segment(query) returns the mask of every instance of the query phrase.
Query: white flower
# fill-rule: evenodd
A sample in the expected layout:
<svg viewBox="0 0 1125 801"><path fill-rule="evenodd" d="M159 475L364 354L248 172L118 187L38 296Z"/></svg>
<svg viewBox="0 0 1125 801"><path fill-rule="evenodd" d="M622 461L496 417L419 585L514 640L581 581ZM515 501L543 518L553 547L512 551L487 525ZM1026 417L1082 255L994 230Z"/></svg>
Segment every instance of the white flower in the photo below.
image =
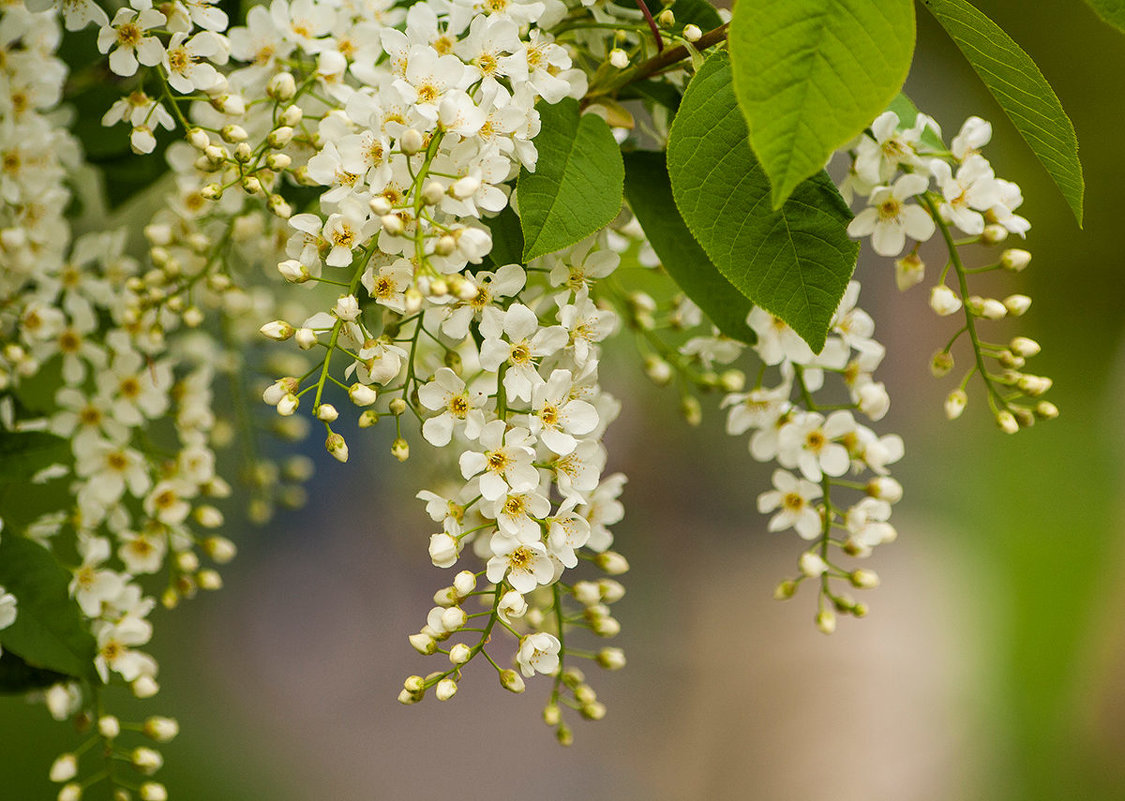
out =
<svg viewBox="0 0 1125 801"><path fill-rule="evenodd" d="M775 490L764 492L758 496L758 511L765 514L780 508L779 512L772 517L768 525L769 531L780 531L792 526L802 538L808 540L815 539L821 532L822 522L820 513L812 501L822 496L822 489L812 482L797 478L787 471L778 469L774 473L772 479Z"/></svg>
<svg viewBox="0 0 1125 801"><path fill-rule="evenodd" d="M424 407L433 411L441 410L441 414L426 420L423 424L423 435L433 446L442 447L449 443L455 428L458 424L465 426L465 436L475 440L486 422L481 408L487 399L483 392L469 392L463 380L448 368L441 368L434 375L433 380L418 389L419 400Z"/></svg>
<svg viewBox="0 0 1125 801"><path fill-rule="evenodd" d="M480 490L485 500L494 501L509 492L527 492L536 489L539 484L539 475L532 463L534 452L532 446L534 442L527 429L516 427L506 431L506 423L502 420L495 420L482 427L479 441L483 451L467 451L461 454L459 463L463 477L469 479L481 473Z"/></svg>
<svg viewBox="0 0 1125 801"><path fill-rule="evenodd" d="M459 542L448 533L442 532L431 535L429 545L429 555L434 566L441 568L453 567L459 556Z"/></svg>
<svg viewBox="0 0 1125 801"><path fill-rule="evenodd" d="M484 338L480 353L481 364L486 370L497 372L502 364L507 364L503 381L510 400L531 401L533 388L545 382L536 370L536 361L542 357L556 352L566 345L568 338L565 329L560 326L540 328L537 316L526 306L514 302L506 312L490 306L484 309L479 331Z"/></svg>
<svg viewBox="0 0 1125 801"><path fill-rule="evenodd" d="M940 213L965 233L975 237L984 231L985 222L983 213L1001 202L1000 187L997 183L992 168L980 154L973 154L967 158L954 175L949 165L945 161L934 160L931 167L935 179L946 201L940 206Z"/></svg>
<svg viewBox="0 0 1125 801"><path fill-rule="evenodd" d="M899 177L892 186L883 186L875 189L869 199L869 207L861 211L848 226L847 233L853 237L871 236L872 248L881 256L898 256L904 248L907 235L918 241L927 241L936 230L934 221L927 212L918 205L906 203L908 199L927 190L929 179L913 172Z"/></svg>
<svg viewBox="0 0 1125 801"><path fill-rule="evenodd" d="M497 608L498 616L505 622L510 624L513 618L521 618L528 612L528 604L522 595L515 590L509 590L502 596Z"/></svg>
<svg viewBox="0 0 1125 801"><path fill-rule="evenodd" d="M554 567L544 545L538 542L526 544L512 543L513 547L509 551L492 556L487 562L486 574L489 581L497 584L506 578L512 588L524 595L539 585L549 584L554 576Z"/></svg>
<svg viewBox="0 0 1125 801"><path fill-rule="evenodd" d="M747 317L747 324L757 335L758 341L753 347L765 364L772 366L786 360L804 364L812 360L814 355L808 345L792 328L779 318L759 307L754 306Z"/></svg>
<svg viewBox="0 0 1125 801"><path fill-rule="evenodd" d="M493 501L485 501L482 510L486 517L495 519L501 536L526 544L539 541L542 533L540 521L549 515L551 508L550 502L545 495L535 492L521 492L519 493L508 493Z"/></svg>
<svg viewBox="0 0 1125 801"><path fill-rule="evenodd" d="M4 629L11 625L16 620L17 614L17 599L0 585L0 629Z"/></svg>
<svg viewBox="0 0 1125 801"><path fill-rule="evenodd" d="M847 448L833 440L855 432L856 426L851 414L845 411L836 411L826 419L818 413L807 413L785 424L779 432L779 443L778 460L784 467L798 468L808 481L819 482L824 474L836 477L846 473L851 463Z"/></svg>
<svg viewBox="0 0 1125 801"><path fill-rule="evenodd" d="M528 635L521 639L520 646L517 656L517 661L524 677L531 677L538 673L551 675L559 668L559 653L561 645L557 638L548 633L540 632Z"/></svg>
<svg viewBox="0 0 1125 801"><path fill-rule="evenodd" d="M588 434L596 428L599 422L596 409L589 402L570 398L574 378L569 370L554 370L546 383L538 386L533 391L529 421L529 431L557 454L564 456L572 452L577 445L576 436Z"/></svg>
<svg viewBox="0 0 1125 801"><path fill-rule="evenodd" d="M148 66L155 66L163 60L164 48L155 36L145 36L143 31L161 26L165 23L165 15L150 7L137 11L127 7L118 9L111 24L102 26L97 37L97 45L100 53L110 53L109 62L110 68L115 74L127 77L136 74L138 63Z"/></svg>
<svg viewBox="0 0 1125 801"><path fill-rule="evenodd" d="M212 89L222 81L221 75L208 60L217 64L225 64L227 60L229 45L223 37L211 31L204 31L188 39L186 33L173 33L166 53L163 54L163 65L167 73L169 84L179 92L185 94Z"/></svg>

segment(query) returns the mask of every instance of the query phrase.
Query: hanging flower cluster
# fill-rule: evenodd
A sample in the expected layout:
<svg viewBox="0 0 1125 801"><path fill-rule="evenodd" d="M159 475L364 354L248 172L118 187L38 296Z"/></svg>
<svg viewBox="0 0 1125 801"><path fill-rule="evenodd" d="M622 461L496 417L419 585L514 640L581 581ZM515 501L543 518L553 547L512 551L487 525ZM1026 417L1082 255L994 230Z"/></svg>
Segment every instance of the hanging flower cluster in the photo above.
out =
<svg viewBox="0 0 1125 801"><path fill-rule="evenodd" d="M967 119L947 149L936 121L920 113L911 127L904 127L897 113L888 110L851 147L852 167L840 190L848 197L855 195L867 198L868 206L857 214L848 229L852 236L869 236L873 248L880 256L895 257L897 287L904 291L925 280L925 265L918 248L939 230L949 256L936 284L931 288L929 304L940 317L962 314L965 321L931 363L935 376L943 376L953 369L952 347L965 334L971 341L974 362L944 405L949 419L959 418L969 400L965 389L973 375L980 375L986 387L988 404L999 427L1008 434L1033 425L1036 419L1052 419L1059 414L1054 404L1040 398L1053 384L1047 377L1021 372L1027 360L1041 350L1036 341L1018 335L1006 344L985 342L978 330L983 323L1024 315L1032 300L1024 294L1015 294L999 299L970 294L968 275L1000 269L1017 272L1029 265L1031 254L1020 248L1008 248L990 265L967 268L960 250L970 245L998 246L1013 234L1024 238L1031 224L1016 212L1024 200L1019 185L998 177L980 150L991 141L992 124L976 116ZM966 234L968 240L954 240L953 230ZM916 242L904 257L908 238Z"/></svg>
<svg viewBox="0 0 1125 801"><path fill-rule="evenodd" d="M536 200L522 181L560 157L541 139L544 115L563 108L627 149L668 137L668 107L641 124L612 95L642 78L650 95L683 90L686 65L726 35L722 16L708 34L671 13L556 0L277 0L250 8L237 26L210 0L137 1L110 9L90 0L6 4L0 24L0 418L4 436L66 441L25 483L60 489L66 500L3 522L3 536L59 569L92 654L84 668L51 680L43 697L55 718L74 718L90 736L49 770L64 801L105 780L115 797L163 801L159 751L125 740L139 732L161 744L179 731L170 717L121 722L107 707L107 685L125 685L139 698L157 694L157 663L144 649L154 633L150 613L222 584L216 568L235 556L235 543L217 534L236 475L249 519L265 523L279 506L301 506L313 463L305 457L272 458L260 434L295 442L322 425L326 452L347 463L367 429L393 427L392 455L403 462L422 449L439 476L420 488L417 547L436 568L451 571L409 644L440 663L431 673L407 677L399 701L449 700L473 659L489 662L503 688L519 694L540 673L551 678L544 718L564 745L574 738L565 708L594 721L607 713L576 659L614 671L626 663L622 649L601 644L621 629L610 607L624 596L625 557L612 549L626 476L611 471L603 437L620 405L599 383L603 342L623 329L635 335L648 377L661 386L676 381L687 423L700 423L705 393L720 394L729 434L747 438L751 457L777 466L757 505L770 531L794 530L802 542L797 571L775 594L788 599L809 578L818 586L817 626L831 634L838 614L865 615L868 608L839 587L876 587L876 572L844 563L895 539L890 510L904 492L889 470L905 454L902 438L867 427L886 416L891 399L874 374L886 353L851 281L818 354L780 318L748 303L743 342L721 334L687 296L659 300L630 287L621 263L659 268L654 247L616 194L602 221L535 257L504 230L522 229ZM950 418L961 414L968 378L981 374L1000 427L1010 431L1058 411L1039 399L1051 381L1020 371L1039 345L1022 336L1001 347L980 340L978 324L1027 310L1022 294L999 300L968 295L967 269L958 249L1027 233L1018 186L997 178L979 151L992 135L987 123L972 117L946 150L935 122L921 114L909 128L889 111L847 148L852 167L840 191L868 202L846 230L895 262L901 289L924 280L919 246L940 231L950 255L930 302L939 315L964 313L965 324L933 362L936 373L952 369L951 347L963 333L971 340L975 364L945 404ZM58 109L68 71L59 57L60 21L69 32L95 27L97 48L122 93L100 120L111 133L124 122L133 152L163 159L171 171L142 223L143 249L130 246L125 228L70 235L77 206L93 229L101 212L71 190L82 183L82 153ZM18 628L23 597L0 586L0 641ZM1019 271L1031 257L1012 248L994 266ZM125 760L141 778L116 770Z"/></svg>

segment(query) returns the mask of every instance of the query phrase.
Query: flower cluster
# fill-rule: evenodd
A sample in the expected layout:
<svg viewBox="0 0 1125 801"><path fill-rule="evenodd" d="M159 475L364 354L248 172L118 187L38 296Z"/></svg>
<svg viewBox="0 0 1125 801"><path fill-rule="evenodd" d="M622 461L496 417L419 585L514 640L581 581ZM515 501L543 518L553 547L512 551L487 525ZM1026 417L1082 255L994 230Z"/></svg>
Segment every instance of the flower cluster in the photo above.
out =
<svg viewBox="0 0 1125 801"><path fill-rule="evenodd" d="M965 334L971 341L974 363L945 401L945 411L950 420L960 416L969 400L965 390L970 379L979 373L986 387L988 404L1000 429L1011 434L1039 419L1052 419L1059 413L1054 404L1040 398L1053 383L1046 377L1022 372L1026 360L1040 351L1038 343L1025 337L1015 337L1006 344L985 342L979 332L980 323L1023 315L1032 299L1020 293L999 299L970 294L968 275L995 270L1022 271L1030 261L1030 253L1020 248L1004 249L993 263L971 269L964 264L960 249L969 245L998 246L1011 235L1025 236L1031 224L1016 212L1024 200L1017 184L998 177L980 151L992 138L991 124L978 117L969 117L946 149L937 122L920 113L911 127L904 127L897 113L888 110L850 146L851 168L840 189L849 200L855 195L866 197L868 206L858 213L847 230L854 237L869 236L874 251L881 256L896 257L896 284L903 291L925 280L925 265L918 249L939 230L949 255L938 281L931 289L929 303L938 316L963 315L965 323L933 358L933 374L942 376L953 370L952 346ZM964 240L954 240L954 229L969 237ZM914 240L914 246L902 257L908 239ZM954 289L945 282L952 276Z"/></svg>

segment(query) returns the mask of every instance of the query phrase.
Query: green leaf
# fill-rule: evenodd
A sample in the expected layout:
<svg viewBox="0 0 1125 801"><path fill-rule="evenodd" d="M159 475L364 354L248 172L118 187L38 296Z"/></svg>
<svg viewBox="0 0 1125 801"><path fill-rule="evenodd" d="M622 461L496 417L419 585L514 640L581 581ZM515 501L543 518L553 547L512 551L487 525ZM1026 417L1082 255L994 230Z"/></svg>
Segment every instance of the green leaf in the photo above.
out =
<svg viewBox="0 0 1125 801"><path fill-rule="evenodd" d="M702 309L724 335L752 345L756 340L754 333L745 322L752 306L751 302L720 273L693 237L677 211L663 152L637 151L624 155L626 173L625 190L627 200L665 269L684 293Z"/></svg>
<svg viewBox="0 0 1125 801"><path fill-rule="evenodd" d="M950 36L1053 179L1082 227L1084 182L1075 132L1056 95L1032 59L997 25L965 0L921 0Z"/></svg>
<svg viewBox="0 0 1125 801"><path fill-rule="evenodd" d="M728 39L737 98L750 130L751 146L772 182L772 206L778 209L802 181L818 173L836 150L863 131L900 91L910 67L915 39L913 0L740 0L735 5Z"/></svg>
<svg viewBox="0 0 1125 801"><path fill-rule="evenodd" d="M675 20L675 30L681 31L686 24L694 24L706 32L722 25L722 19L713 5L705 0L676 0L671 7Z"/></svg>
<svg viewBox="0 0 1125 801"><path fill-rule="evenodd" d="M509 205L495 217L482 219L482 222L489 228L492 238L492 248L488 256L492 263L498 267L513 263L522 263L524 243L520 220Z"/></svg>
<svg viewBox="0 0 1125 801"><path fill-rule="evenodd" d="M621 210L623 196L624 166L618 145L605 121L593 114L580 114L578 101L568 98L554 105L540 103L541 130L534 140L539 155L535 173L522 169L517 186L520 220L524 238L523 262L567 247L604 228Z"/></svg>
<svg viewBox="0 0 1125 801"><path fill-rule="evenodd" d="M55 463L71 461L71 452L67 440L45 432L33 431L22 432L0 431L0 482L27 482L36 472Z"/></svg>
<svg viewBox="0 0 1125 801"><path fill-rule="evenodd" d="M31 690L45 688L69 678L66 674L62 674L54 671L37 668L31 666L12 651L8 650L0 654L0 694L10 694L23 693Z"/></svg>
<svg viewBox="0 0 1125 801"><path fill-rule="evenodd" d="M0 585L17 598L17 618L13 624L0 632L3 648L17 654L30 666L54 671L77 677L93 677L96 642L84 625L78 606L68 593L70 575L47 549L31 540L6 531L0 540Z"/></svg>
<svg viewBox="0 0 1125 801"><path fill-rule="evenodd" d="M824 170L799 185L779 211L770 208L770 181L749 147L747 127L735 100L729 57L721 51L710 57L688 86L681 109L671 127L668 146L668 167L675 201L687 225L720 272L751 301L787 322L817 353L823 348L828 327L856 263L858 244L845 233L852 215Z"/></svg>
<svg viewBox="0 0 1125 801"><path fill-rule="evenodd" d="M1097 14L1102 20L1125 33L1125 0L1086 0L1086 2Z"/></svg>

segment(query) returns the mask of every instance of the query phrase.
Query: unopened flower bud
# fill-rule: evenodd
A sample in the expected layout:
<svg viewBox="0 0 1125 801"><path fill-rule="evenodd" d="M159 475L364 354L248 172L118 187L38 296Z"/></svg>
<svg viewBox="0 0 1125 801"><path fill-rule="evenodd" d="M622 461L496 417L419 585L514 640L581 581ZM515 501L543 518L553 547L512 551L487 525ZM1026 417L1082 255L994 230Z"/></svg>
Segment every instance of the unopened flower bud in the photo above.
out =
<svg viewBox="0 0 1125 801"><path fill-rule="evenodd" d="M448 677L438 682L435 688L435 697L440 701L444 701L450 699L456 694L458 687L456 681Z"/></svg>
<svg viewBox="0 0 1125 801"><path fill-rule="evenodd" d="M187 140L196 150L203 151L211 144L209 135L200 128L193 128L187 134Z"/></svg>
<svg viewBox="0 0 1125 801"><path fill-rule="evenodd" d="M76 756L72 753L64 753L57 757L50 768L49 775L50 781L58 783L66 782L73 778L77 775L77 771L78 765Z"/></svg>
<svg viewBox="0 0 1125 801"><path fill-rule="evenodd" d="M675 24L675 17L673 11L670 9L666 9L657 16L657 21L660 26L664 28L672 28Z"/></svg>
<svg viewBox="0 0 1125 801"><path fill-rule="evenodd" d="M130 756L130 760L134 768L139 772L146 775L151 775L160 769L163 764L163 758L159 752L147 747L141 746L134 749Z"/></svg>
<svg viewBox="0 0 1125 801"><path fill-rule="evenodd" d="M1021 391L1030 396L1038 396L1046 393L1051 387L1053 383L1051 379L1045 376L1023 375L1019 380L1017 385Z"/></svg>
<svg viewBox="0 0 1125 801"><path fill-rule="evenodd" d="M554 726L558 725L561 719L561 711L557 704L551 703L543 708L543 721L549 726Z"/></svg>
<svg viewBox="0 0 1125 801"><path fill-rule="evenodd" d="M315 415L319 421L329 423L334 422L339 416L338 410L331 404L323 403L315 409Z"/></svg>
<svg viewBox="0 0 1125 801"><path fill-rule="evenodd" d="M952 354L947 351L940 351L934 355L931 361L931 373L936 377L942 377L949 373L954 366L954 360Z"/></svg>
<svg viewBox="0 0 1125 801"><path fill-rule="evenodd" d="M158 716L151 716L144 722L143 729L144 734L154 740L161 743L168 742L175 738L179 732L179 726L177 721L173 718Z"/></svg>
<svg viewBox="0 0 1125 801"><path fill-rule="evenodd" d="M285 341L292 337L296 331L294 327L285 321L275 320L264 325L259 329L261 334L275 341Z"/></svg>
<svg viewBox="0 0 1125 801"><path fill-rule="evenodd" d="M471 647L463 643L459 643L450 648L449 658L452 664L459 665L466 663L471 658L472 654Z"/></svg>
<svg viewBox="0 0 1125 801"><path fill-rule="evenodd" d="M421 151L425 146L425 142L423 134L415 128L408 128L399 136L399 145L402 152L407 155L412 155Z"/></svg>
<svg viewBox="0 0 1125 801"><path fill-rule="evenodd" d="M1036 405L1035 414L1042 419L1054 419L1058 417L1059 411L1056 405L1048 401L1041 401Z"/></svg>
<svg viewBox="0 0 1125 801"><path fill-rule="evenodd" d="M986 226L981 235L981 240L983 244L990 245L994 245L1006 240L1009 234L1008 230L1003 226L995 223Z"/></svg>
<svg viewBox="0 0 1125 801"><path fill-rule="evenodd" d="M430 180L422 187L422 200L428 205L435 205L440 202L445 195L445 187L439 182L435 180Z"/></svg>
<svg viewBox="0 0 1125 801"><path fill-rule="evenodd" d="M799 556L798 566L803 575L812 578L818 577L822 575L829 569L828 565L820 555L811 551L806 551Z"/></svg>
<svg viewBox="0 0 1125 801"><path fill-rule="evenodd" d="M347 462L348 458L348 447L346 441L340 434L333 432L326 439L325 446L327 451L340 462Z"/></svg>
<svg viewBox="0 0 1125 801"><path fill-rule="evenodd" d="M673 374L672 368L666 361L655 355L650 354L644 358L644 370L649 379L658 386L663 386L671 381Z"/></svg>
<svg viewBox="0 0 1125 801"><path fill-rule="evenodd" d="M400 397L392 400L389 404L389 411L396 416L402 415L407 409L407 403Z"/></svg>
<svg viewBox="0 0 1125 801"><path fill-rule="evenodd" d="M280 72L272 77L267 85L266 93L271 98L280 102L287 102L295 96L296 92L296 83L293 75L287 72Z"/></svg>
<svg viewBox="0 0 1125 801"><path fill-rule="evenodd" d="M445 235L440 237L435 245L435 253L440 256L448 256L453 253L456 248L456 240L451 236Z"/></svg>
<svg viewBox="0 0 1125 801"><path fill-rule="evenodd" d="M290 105L283 111L279 117L279 122L283 125L291 127L295 127L303 118L303 110L298 106L294 105Z"/></svg>
<svg viewBox="0 0 1125 801"><path fill-rule="evenodd" d="M430 655L436 652L437 648L437 644L433 637L428 634L422 633L418 633L409 636L409 642L413 648L423 655Z"/></svg>
<svg viewBox="0 0 1125 801"><path fill-rule="evenodd" d="M278 403L276 407L278 415L285 417L294 414L299 406L299 397L293 393L287 393Z"/></svg>
<svg viewBox="0 0 1125 801"><path fill-rule="evenodd" d="M414 314L420 310L424 299L424 297L417 287L411 286L404 294L404 305L408 314Z"/></svg>
<svg viewBox="0 0 1125 801"><path fill-rule="evenodd" d="M1000 263L1004 269L1016 272L1021 271L1027 267L1031 259L1031 255L1028 251L1020 249L1007 249L1001 254Z"/></svg>
<svg viewBox="0 0 1125 801"><path fill-rule="evenodd" d="M223 190L222 186L216 183L212 183L204 186L200 191L200 196L204 198L205 200L216 201L222 198L223 194Z"/></svg>
<svg viewBox="0 0 1125 801"><path fill-rule="evenodd" d="M481 187L481 182L479 178L472 176L466 176L457 180L450 188L450 193L455 197L459 199L465 199L471 197Z"/></svg>
<svg viewBox="0 0 1125 801"><path fill-rule="evenodd" d="M237 549L234 543L230 540L224 537L218 536L212 536L205 539L202 544L205 552L213 561L219 564L225 564L230 562L237 554Z"/></svg>
<svg viewBox="0 0 1125 801"><path fill-rule="evenodd" d="M459 598L463 598L469 595L476 588L477 582L475 574L471 571L467 570L462 570L454 577L453 587Z"/></svg>
<svg viewBox="0 0 1125 801"><path fill-rule="evenodd" d="M967 394L961 389L956 389L949 394L944 403L945 414L950 421L959 418L962 414L967 404L968 398Z"/></svg>
<svg viewBox="0 0 1125 801"><path fill-rule="evenodd" d="M207 568L199 571L196 575L196 582L200 589L207 591L215 591L221 589L223 585L221 575L214 569Z"/></svg>
<svg viewBox="0 0 1125 801"><path fill-rule="evenodd" d="M935 287L931 290L930 303L931 308L940 316L947 316L957 312L961 308L962 303L955 293L943 284Z"/></svg>
<svg viewBox="0 0 1125 801"><path fill-rule="evenodd" d="M115 716L111 715L104 715L98 719L97 724L98 732L103 738L110 739L115 739L120 733L121 728L119 719Z"/></svg>
<svg viewBox="0 0 1125 801"><path fill-rule="evenodd" d="M159 691L159 685L153 677L148 675L142 675L132 682L131 689L135 697L139 699L145 699L155 696Z"/></svg>
<svg viewBox="0 0 1125 801"><path fill-rule="evenodd" d="M525 688L525 683L521 675L514 670L510 669L500 670L499 679L502 687L510 692L518 694L524 692Z"/></svg>
<svg viewBox="0 0 1125 801"><path fill-rule="evenodd" d="M629 571L629 565L625 557L614 551L608 550L598 554L594 558L594 563L605 572L610 575L621 575Z"/></svg>
<svg viewBox="0 0 1125 801"><path fill-rule="evenodd" d="M380 222L383 229L387 233L393 236L401 235L405 228L405 224L400 216L396 214L386 214L380 218Z"/></svg>
<svg viewBox="0 0 1125 801"><path fill-rule="evenodd" d="M687 24L683 30L683 36L688 42L695 43L702 37L702 32L700 28L693 24Z"/></svg>
<svg viewBox="0 0 1125 801"><path fill-rule="evenodd" d="M996 420L997 424L1004 433L1013 434L1019 430L1019 425L1015 417L1010 411L1002 410L996 414Z"/></svg>
<svg viewBox="0 0 1125 801"><path fill-rule="evenodd" d="M626 658L623 650L615 647L607 647L599 650L596 656L596 660L599 665L608 670L617 670L626 666Z"/></svg>
<svg viewBox="0 0 1125 801"><path fill-rule="evenodd" d="M165 786L156 782L147 782L142 784L138 791L141 801L167 801L168 796Z"/></svg>
<svg viewBox="0 0 1125 801"><path fill-rule="evenodd" d="M278 263L278 270L284 279L291 283L305 283L312 277L311 274L305 266L295 259L287 259Z"/></svg>
<svg viewBox="0 0 1125 801"><path fill-rule="evenodd" d="M377 400L377 393L376 389L370 386L359 383L355 383L349 387L348 392L349 398L354 405L363 407L372 405Z"/></svg>
<svg viewBox="0 0 1125 801"><path fill-rule="evenodd" d="M295 132L293 128L289 126L280 126L269 133L267 140L271 148L276 149L284 148L292 139Z"/></svg>
<svg viewBox="0 0 1125 801"><path fill-rule="evenodd" d="M72 782L63 786L60 790L57 797L58 801L78 801L82 798L82 785Z"/></svg>
<svg viewBox="0 0 1125 801"><path fill-rule="evenodd" d="M817 628L826 635L834 633L836 626L836 616L832 609L824 609L817 614L815 621Z"/></svg>
<svg viewBox="0 0 1125 801"><path fill-rule="evenodd" d="M312 348L317 344L318 340L316 332L309 328L298 328L294 334L294 340L301 350L308 350Z"/></svg>
<svg viewBox="0 0 1125 801"><path fill-rule="evenodd" d="M881 476L873 479L869 482L866 488L867 494L871 497L886 501L892 504L897 503L903 497L903 487L898 481L888 476Z"/></svg>
<svg viewBox="0 0 1125 801"><path fill-rule="evenodd" d="M699 400L693 396L686 396L681 400L680 411L688 425L693 426L697 426L701 424L702 420L702 409Z"/></svg>
<svg viewBox="0 0 1125 801"><path fill-rule="evenodd" d="M231 124L223 127L220 132L220 135L224 141L232 144L244 142L250 137L247 132L242 126Z"/></svg>
<svg viewBox="0 0 1125 801"><path fill-rule="evenodd" d="M619 48L614 48L610 51L608 59L610 64L617 69L624 69L629 66L629 58L626 52Z"/></svg>
<svg viewBox="0 0 1125 801"><path fill-rule="evenodd" d="M361 428L367 428L376 424L379 419L379 413L372 409L367 409L359 416L358 425Z"/></svg>
<svg viewBox="0 0 1125 801"><path fill-rule="evenodd" d="M874 571L867 569L857 569L850 574L849 578L853 586L860 589L871 589L879 586L879 577Z"/></svg>
<svg viewBox="0 0 1125 801"><path fill-rule="evenodd" d="M242 189L249 195L257 195L263 193L263 188L260 179L256 176L246 176L241 182Z"/></svg>
<svg viewBox="0 0 1125 801"><path fill-rule="evenodd" d="M1019 294L1014 294L1007 297L1003 300L1003 304L1006 308L1009 314L1016 316L1022 316L1028 309L1032 302L1031 298L1025 295Z"/></svg>
<svg viewBox="0 0 1125 801"><path fill-rule="evenodd" d="M288 169L292 163L292 158L288 154L282 153L271 153L266 159L266 163L269 168L277 173Z"/></svg>
<svg viewBox="0 0 1125 801"><path fill-rule="evenodd" d="M375 195L369 202L369 206L375 215L381 217L389 215L393 210L393 206L389 199L382 195Z"/></svg>

